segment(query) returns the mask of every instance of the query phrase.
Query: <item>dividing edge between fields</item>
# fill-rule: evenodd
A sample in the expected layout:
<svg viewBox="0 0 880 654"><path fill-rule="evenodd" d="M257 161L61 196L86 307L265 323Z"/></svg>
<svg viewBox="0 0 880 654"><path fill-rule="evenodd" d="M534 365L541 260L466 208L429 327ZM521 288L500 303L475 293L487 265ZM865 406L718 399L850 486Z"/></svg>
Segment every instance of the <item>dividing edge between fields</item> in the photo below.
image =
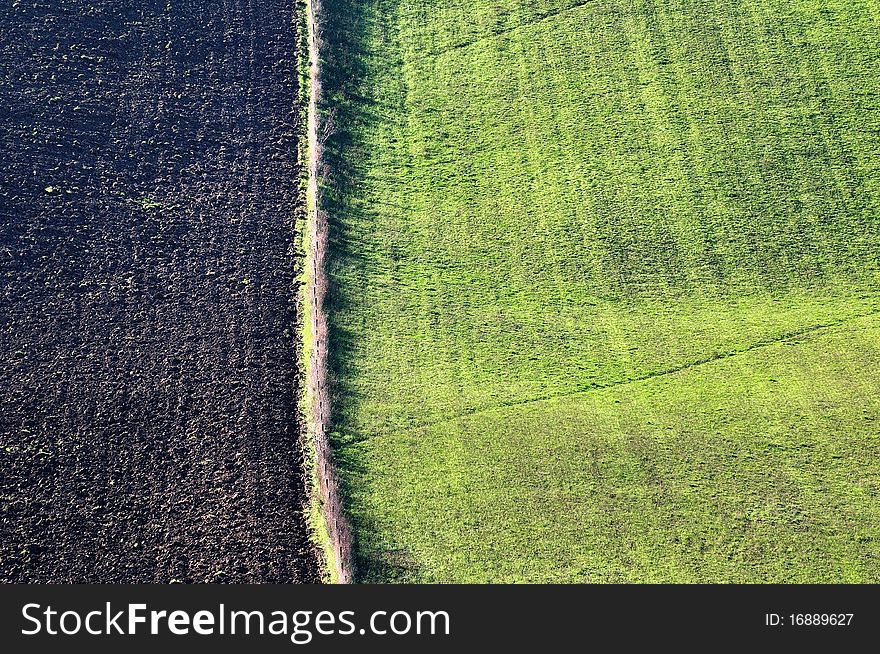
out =
<svg viewBox="0 0 880 654"><path fill-rule="evenodd" d="M351 583L354 578L352 547L352 532L342 504L339 477L334 464L329 434L331 412L328 383L328 324L325 306L328 283L326 268L328 240L328 216L321 208L319 180L323 166L323 144L319 134L321 123L319 112L321 89L320 58L320 0L305 0L308 48L307 167L305 246L305 285L303 339L305 358L306 396L305 400L307 441L314 446L316 484L319 504L318 537L323 543L331 580L337 583Z"/></svg>

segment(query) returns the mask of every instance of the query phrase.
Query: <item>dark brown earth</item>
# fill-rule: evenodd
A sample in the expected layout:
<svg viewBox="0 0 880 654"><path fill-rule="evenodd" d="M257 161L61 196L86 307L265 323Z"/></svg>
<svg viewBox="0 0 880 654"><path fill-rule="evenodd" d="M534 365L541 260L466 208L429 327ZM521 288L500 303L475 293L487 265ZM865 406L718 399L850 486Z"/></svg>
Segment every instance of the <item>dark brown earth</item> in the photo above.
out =
<svg viewBox="0 0 880 654"><path fill-rule="evenodd" d="M299 201L296 3L291 0L10 0L0 10L0 456L0 580L46 582L318 582L319 568L303 514L304 484L296 400L295 219Z"/></svg>

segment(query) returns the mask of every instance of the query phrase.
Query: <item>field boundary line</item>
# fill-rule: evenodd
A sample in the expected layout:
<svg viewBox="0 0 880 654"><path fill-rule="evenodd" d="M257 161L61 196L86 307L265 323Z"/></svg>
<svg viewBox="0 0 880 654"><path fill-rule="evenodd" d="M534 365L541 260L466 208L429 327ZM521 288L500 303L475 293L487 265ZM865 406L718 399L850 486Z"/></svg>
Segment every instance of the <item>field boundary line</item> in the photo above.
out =
<svg viewBox="0 0 880 654"><path fill-rule="evenodd" d="M306 0L306 17L308 36L309 85L307 119L308 176L306 193L305 266L306 286L304 315L308 317L308 324L303 327L311 330L311 339L304 344L306 351L306 387L307 437L314 446L318 492L320 496L320 511L331 551L328 564L331 569L332 579L338 583L352 583L354 578L352 547L353 535L342 505L339 476L334 464L329 435L331 420L331 409L328 379L328 321L325 306L328 284L326 267L329 238L328 216L321 206L319 179L323 172L323 139L319 134L323 128L319 112L321 94L320 39L321 0Z"/></svg>
<svg viewBox="0 0 880 654"><path fill-rule="evenodd" d="M880 315L880 310L852 316L835 322L816 324L783 333L776 337L759 341L742 349L720 352L689 362L629 379L603 384L597 384L557 394L542 396L514 402L499 404L462 413L448 418L409 427L406 431L425 429L482 414L500 410L575 396L652 380L703 366L715 362L729 359L793 340L801 336L810 335L852 323L864 319Z"/></svg>
<svg viewBox="0 0 880 654"><path fill-rule="evenodd" d="M411 59L410 62L418 62L442 56L450 52L470 47L477 44L495 39L518 30L532 26L566 13L578 10L588 5L595 4L596 0L581 0L581 1L564 8L549 12L518 24L480 37L472 40L453 44L434 50L429 51Z"/></svg>

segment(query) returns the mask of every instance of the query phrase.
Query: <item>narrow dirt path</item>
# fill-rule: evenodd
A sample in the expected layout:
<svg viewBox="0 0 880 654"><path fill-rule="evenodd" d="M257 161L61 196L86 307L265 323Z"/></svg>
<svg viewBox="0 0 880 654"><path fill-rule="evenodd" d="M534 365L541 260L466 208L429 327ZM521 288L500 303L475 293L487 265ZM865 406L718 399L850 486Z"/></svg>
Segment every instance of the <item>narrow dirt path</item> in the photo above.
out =
<svg viewBox="0 0 880 654"><path fill-rule="evenodd" d="M306 492L296 398L297 359L295 213L297 209L297 44L295 3L270 0L151 0L135 3L118 0L8 2L0 12L0 387L0 580L55 582L314 582L321 576L303 510Z"/></svg>
<svg viewBox="0 0 880 654"><path fill-rule="evenodd" d="M314 442L322 514L330 542L335 580L339 583L350 583L354 580L353 557L353 536L343 507L339 480L334 464L330 438L331 416L330 391L328 376L329 332L325 303L328 287L328 280L326 268L329 239L329 226L327 213L322 209L319 180L323 166L323 132L333 126L322 126L320 109L321 93L320 50L321 10L319 0L307 0L310 98L307 115L308 161L308 206L307 229L308 235L306 306L305 314L309 317L312 336L307 369L307 401L310 412L309 436Z"/></svg>

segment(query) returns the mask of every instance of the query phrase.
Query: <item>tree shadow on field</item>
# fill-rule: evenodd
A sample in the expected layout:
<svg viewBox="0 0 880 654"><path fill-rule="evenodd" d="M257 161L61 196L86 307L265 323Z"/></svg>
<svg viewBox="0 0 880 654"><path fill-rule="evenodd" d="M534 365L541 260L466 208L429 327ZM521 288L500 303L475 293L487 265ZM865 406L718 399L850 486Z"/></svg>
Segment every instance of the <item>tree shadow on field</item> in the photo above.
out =
<svg viewBox="0 0 880 654"><path fill-rule="evenodd" d="M356 557L359 580L363 583L412 583L419 579L421 568L406 549L396 549L394 550L382 550L366 553L358 551Z"/></svg>
<svg viewBox="0 0 880 654"><path fill-rule="evenodd" d="M422 580L422 566L409 550L400 547L388 548L375 538L385 531L376 519L365 513L347 511L354 538L353 552L356 574L356 581L360 583L391 583L418 582ZM333 433L330 438L333 443L334 457L337 468L343 470L346 474L340 475L339 490L343 506L348 508L352 507L353 481L366 478L370 471L352 450L339 447L339 433Z"/></svg>
<svg viewBox="0 0 880 654"><path fill-rule="evenodd" d="M409 583L418 582L421 578L422 567L408 549L404 548L385 549L378 546L372 546L360 539L356 544L354 555L359 583ZM357 534L376 534L381 533L382 529L373 519L361 515L352 520L352 526Z"/></svg>
<svg viewBox="0 0 880 654"><path fill-rule="evenodd" d="M422 568L409 551L381 542L383 527L372 517L354 509L358 481L369 476L352 445L370 435L346 433L345 416L352 415L359 394L346 386L352 370L346 368L357 354L362 328L339 323L338 315L350 315L364 303L361 288L374 262L364 249L363 236L374 229L376 207L363 194L364 180L371 174L376 175L375 150L368 138L379 126L398 125L404 118L405 90L402 83L402 60L393 21L400 0L322 0L322 19L319 28L322 85L320 108L322 120L323 164L319 179L321 204L329 219L329 240L327 256L328 287L326 300L329 334L328 370L334 426L331 438L336 464L340 474L340 495L348 512L355 538L354 551L357 581L377 583L419 580Z"/></svg>
<svg viewBox="0 0 880 654"><path fill-rule="evenodd" d="M378 93L377 75L395 77L402 64L398 46L393 37L393 20L399 0L372 0L365 2L350 0L322 0L318 34L321 57L321 96L320 107L322 127L319 135L323 143L323 159L319 182L322 208L327 212L329 223L329 240L327 256L328 285L326 301L330 342L328 365L331 387L346 383L346 365L357 348L358 333L340 325L334 316L350 314L352 309L362 303L359 281L367 275L371 262L358 235L369 232L374 221L373 207L368 206L362 192L363 182L372 164L373 151L364 136L378 125L402 121L403 92L388 92L388 84L382 84L383 93ZM342 389L333 396L335 416L347 416L352 394Z"/></svg>

